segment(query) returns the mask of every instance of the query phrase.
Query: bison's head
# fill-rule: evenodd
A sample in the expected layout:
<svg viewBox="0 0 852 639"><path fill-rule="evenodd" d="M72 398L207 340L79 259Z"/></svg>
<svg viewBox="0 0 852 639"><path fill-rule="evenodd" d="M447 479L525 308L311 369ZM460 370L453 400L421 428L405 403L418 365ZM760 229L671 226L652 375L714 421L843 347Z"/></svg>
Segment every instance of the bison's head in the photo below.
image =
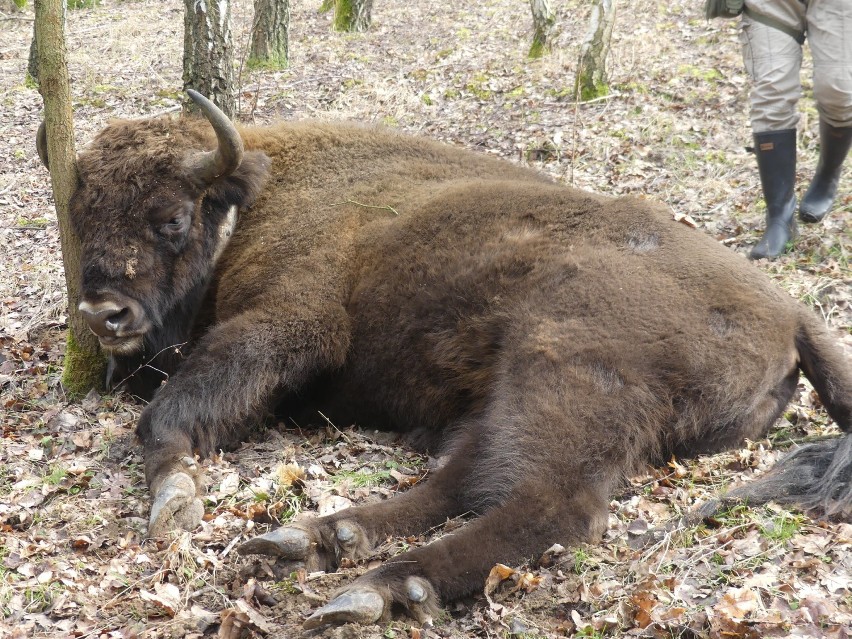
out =
<svg viewBox="0 0 852 639"><path fill-rule="evenodd" d="M237 209L254 201L265 180L270 160L261 152L244 153L242 140L236 128L222 112L197 92L189 92L208 120L163 117L145 120L114 122L104 129L78 158L79 183L70 206L71 219L82 244L82 299L79 308L104 349L125 356L142 350L150 335L160 332L180 335L169 323L186 322L194 313L213 271L214 264L235 221ZM45 139L40 129L38 148L43 161L47 163Z"/></svg>

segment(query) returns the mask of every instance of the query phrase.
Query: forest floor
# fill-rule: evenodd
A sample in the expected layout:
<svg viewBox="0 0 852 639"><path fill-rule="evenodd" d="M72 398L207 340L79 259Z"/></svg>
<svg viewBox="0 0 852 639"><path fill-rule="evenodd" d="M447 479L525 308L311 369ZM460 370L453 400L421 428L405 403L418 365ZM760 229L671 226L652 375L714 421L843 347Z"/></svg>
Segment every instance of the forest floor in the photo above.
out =
<svg viewBox="0 0 852 639"><path fill-rule="evenodd" d="M326 574L271 576L265 565L251 566L234 552L236 543L290 517L388 497L426 473L431 461L406 449L388 434L339 423L306 434L283 423L236 450L207 463L207 517L201 528L166 539L146 539L148 496L133 428L142 406L123 395L68 397L60 385L67 313L58 232L47 173L36 156L34 140L42 109L39 92L24 82L33 11L0 16L0 405L0 637L227 637L236 623L252 636L302 637L301 620L337 587L405 547L427 543L427 536L388 540L365 565ZM375 2L372 32L354 35L334 33L318 1L293 1L290 69L241 73L241 118L249 123L298 118L349 119L402 129L539 168L567 184L611 195L643 194L666 203L683 223L695 224L743 256L760 235L763 213L747 118L747 79L741 66L736 22L705 22L699 0L621 1L609 63L610 95L578 105L571 89L589 12L583 0L560 1L555 51L538 62L525 58L531 34L527 3L514 0L467 2ZM497 568L479 595L451 604L435 626L422 629L403 617L377 626L325 629L305 636L344 637L812 637L849 638L852 622L852 524L827 523L775 506L736 509L701 525L679 524L680 516L727 485L758 475L794 443L838 432L805 382L770 437L729 453L650 468L611 502L609 526L602 544L558 550L521 566ZM78 149L111 119L177 111L181 84L182 10L180 3L105 0L95 8L68 11L68 36ZM852 347L852 179L841 181L841 206L824 224L804 227L792 253L758 266L837 329L844 348ZM803 186L817 164L817 120L807 62L799 144L799 185ZM235 0L234 37L238 55L244 57L252 3ZM462 522L449 522L436 536Z"/></svg>

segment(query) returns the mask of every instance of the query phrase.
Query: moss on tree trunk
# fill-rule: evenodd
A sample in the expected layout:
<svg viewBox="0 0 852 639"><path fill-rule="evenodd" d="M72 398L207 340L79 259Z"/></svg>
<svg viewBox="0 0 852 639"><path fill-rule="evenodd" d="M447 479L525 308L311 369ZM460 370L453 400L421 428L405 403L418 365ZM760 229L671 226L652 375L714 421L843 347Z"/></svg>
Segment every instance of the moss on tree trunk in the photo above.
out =
<svg viewBox="0 0 852 639"><path fill-rule="evenodd" d="M78 309L80 298L80 263L81 247L70 221L69 204L78 180L66 49L64 35L64 0L35 0L36 38L38 50L39 88L44 100L46 143L50 174L59 228L68 299L68 335L65 364L62 380L67 390L74 394L84 394L92 388L102 388L106 363L100 351L97 339L88 329Z"/></svg>
<svg viewBox="0 0 852 639"><path fill-rule="evenodd" d="M362 32L368 30L371 22L371 13L373 0L335 0L334 30L343 31Z"/></svg>
<svg viewBox="0 0 852 639"><path fill-rule="evenodd" d="M248 62L248 68L283 69L287 67L289 63L288 37L290 18L290 9L289 0L254 0L254 18Z"/></svg>
<svg viewBox="0 0 852 639"><path fill-rule="evenodd" d="M532 59L540 58L552 48L551 35L555 21L555 13L551 5L549 0L530 0L530 4L532 13L534 30L533 39L528 55Z"/></svg>
<svg viewBox="0 0 852 639"><path fill-rule="evenodd" d="M103 389L105 380L105 373L106 367L104 358L100 352L92 352L88 346L81 347L70 330L67 337L63 372L61 380L66 391L75 396L83 396L92 388Z"/></svg>
<svg viewBox="0 0 852 639"><path fill-rule="evenodd" d="M585 101L604 96L609 93L608 81L606 69L606 60L609 53L612 31L615 18L616 0L594 0L591 11L588 31L582 45L575 86L580 100Z"/></svg>

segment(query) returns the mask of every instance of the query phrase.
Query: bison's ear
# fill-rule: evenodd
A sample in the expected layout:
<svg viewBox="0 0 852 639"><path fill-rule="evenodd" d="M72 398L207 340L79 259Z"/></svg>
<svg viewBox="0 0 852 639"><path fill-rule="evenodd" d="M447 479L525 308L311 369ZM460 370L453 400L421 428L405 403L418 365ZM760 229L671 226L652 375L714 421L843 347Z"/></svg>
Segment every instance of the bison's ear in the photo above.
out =
<svg viewBox="0 0 852 639"><path fill-rule="evenodd" d="M215 181L207 190L206 197L214 203L226 207L234 206L243 207L251 205L259 195L267 179L271 159L264 153L255 151L245 153L240 166L232 173Z"/></svg>

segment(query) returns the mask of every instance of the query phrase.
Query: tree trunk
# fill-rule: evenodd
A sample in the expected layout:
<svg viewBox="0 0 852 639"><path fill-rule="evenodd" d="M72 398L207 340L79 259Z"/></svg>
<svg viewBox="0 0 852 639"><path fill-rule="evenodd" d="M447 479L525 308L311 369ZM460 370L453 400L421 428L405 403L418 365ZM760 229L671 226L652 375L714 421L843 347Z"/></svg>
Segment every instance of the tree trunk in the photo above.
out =
<svg viewBox="0 0 852 639"><path fill-rule="evenodd" d="M38 62L37 35L38 27L34 24L34 29L28 57L27 76L27 81L38 83Z"/></svg>
<svg viewBox="0 0 852 639"><path fill-rule="evenodd" d="M335 0L335 8L334 29L338 31L364 32L368 30L370 25L373 0Z"/></svg>
<svg viewBox="0 0 852 639"><path fill-rule="evenodd" d="M551 5L550 0L530 0L530 4L532 13L534 30L533 41L528 56L534 59L542 57L545 53L551 49L551 36L553 27L555 23L555 13Z"/></svg>
<svg viewBox="0 0 852 639"><path fill-rule="evenodd" d="M609 90L606 69L606 60L609 54L612 31L615 19L616 5L616 0L593 0L588 31L582 46L580 56L575 87L580 100L584 101L607 95Z"/></svg>
<svg viewBox="0 0 852 639"><path fill-rule="evenodd" d="M289 0L254 0L254 18L248 63L249 68L285 69L289 62L288 36L289 32L290 10Z"/></svg>
<svg viewBox="0 0 852 639"><path fill-rule="evenodd" d="M208 97L227 115L232 118L235 114L236 97L230 10L230 0L184 0L185 8L185 25L183 75L184 90L192 88ZM197 110L193 102L187 101L188 110Z"/></svg>
<svg viewBox="0 0 852 639"><path fill-rule="evenodd" d="M69 216L69 201L77 185L76 155L74 145L72 110L64 33L64 0L35 0L35 24L41 93L45 108L46 149L59 228L68 299L68 320L69 330L62 383L73 394L83 394L92 388L103 388L106 361L100 352L97 339L88 329L78 309L80 298L80 242L73 230Z"/></svg>

